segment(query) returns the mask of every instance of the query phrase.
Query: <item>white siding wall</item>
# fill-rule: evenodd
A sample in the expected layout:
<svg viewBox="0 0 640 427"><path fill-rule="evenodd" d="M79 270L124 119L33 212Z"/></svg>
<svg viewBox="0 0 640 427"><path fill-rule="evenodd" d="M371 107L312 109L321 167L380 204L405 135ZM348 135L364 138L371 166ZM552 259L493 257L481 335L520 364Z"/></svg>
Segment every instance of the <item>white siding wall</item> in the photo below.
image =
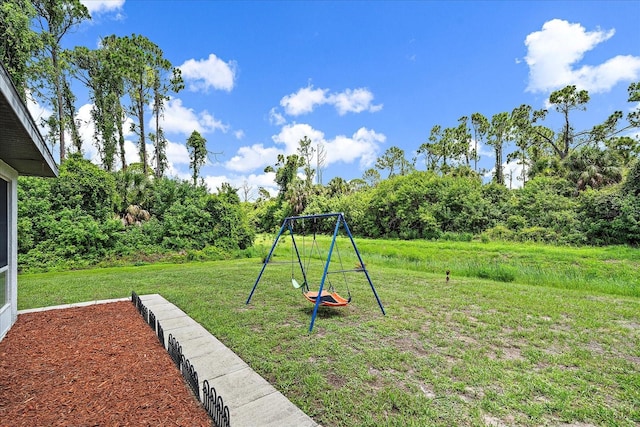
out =
<svg viewBox="0 0 640 427"><path fill-rule="evenodd" d="M0 177L8 182L8 218L9 222L8 251L8 262L7 277L8 285L7 304L0 307L0 340L4 337L10 328L17 319L17 181L18 173L12 168L0 160ZM5 284L0 284L1 287Z"/></svg>

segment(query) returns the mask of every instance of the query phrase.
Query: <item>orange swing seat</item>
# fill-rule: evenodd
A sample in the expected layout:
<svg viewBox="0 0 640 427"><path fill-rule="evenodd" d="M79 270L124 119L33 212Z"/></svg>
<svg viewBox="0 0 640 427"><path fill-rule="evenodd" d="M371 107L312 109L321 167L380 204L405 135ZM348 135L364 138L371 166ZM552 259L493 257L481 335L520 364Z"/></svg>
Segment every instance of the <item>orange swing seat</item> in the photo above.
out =
<svg viewBox="0 0 640 427"><path fill-rule="evenodd" d="M340 307L345 306L349 304L352 298L346 299L341 296L336 292L329 292L324 289L320 295L320 305L325 306L336 307ZM308 291L303 293L304 297L311 303L315 304L318 297L318 291Z"/></svg>

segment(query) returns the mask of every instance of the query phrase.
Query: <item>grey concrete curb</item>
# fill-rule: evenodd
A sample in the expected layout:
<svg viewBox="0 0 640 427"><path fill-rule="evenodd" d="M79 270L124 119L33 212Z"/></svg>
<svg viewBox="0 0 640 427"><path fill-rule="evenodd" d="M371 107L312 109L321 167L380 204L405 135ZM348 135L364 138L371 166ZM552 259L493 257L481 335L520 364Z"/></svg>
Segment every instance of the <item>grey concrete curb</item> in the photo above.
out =
<svg viewBox="0 0 640 427"><path fill-rule="evenodd" d="M181 310L158 294L139 296L142 303L153 313L163 329L165 340L165 348L170 334L179 342L184 356L191 363L198 374L200 390L205 379L214 387L229 408L231 424L235 427L252 427L257 426L272 427L311 427L319 425L297 407L252 369L239 357L213 336L203 327L192 319Z"/></svg>

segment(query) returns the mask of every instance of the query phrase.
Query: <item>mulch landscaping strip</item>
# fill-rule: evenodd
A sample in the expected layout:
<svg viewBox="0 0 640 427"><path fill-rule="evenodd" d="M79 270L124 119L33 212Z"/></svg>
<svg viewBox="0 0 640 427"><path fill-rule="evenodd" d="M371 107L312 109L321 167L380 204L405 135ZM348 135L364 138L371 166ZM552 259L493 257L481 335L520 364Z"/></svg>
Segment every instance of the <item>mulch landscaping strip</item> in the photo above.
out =
<svg viewBox="0 0 640 427"><path fill-rule="evenodd" d="M16 323L0 343L0 425L5 426L191 426L211 426L211 419L191 391L156 336L131 303L123 301L84 307L20 314Z"/></svg>

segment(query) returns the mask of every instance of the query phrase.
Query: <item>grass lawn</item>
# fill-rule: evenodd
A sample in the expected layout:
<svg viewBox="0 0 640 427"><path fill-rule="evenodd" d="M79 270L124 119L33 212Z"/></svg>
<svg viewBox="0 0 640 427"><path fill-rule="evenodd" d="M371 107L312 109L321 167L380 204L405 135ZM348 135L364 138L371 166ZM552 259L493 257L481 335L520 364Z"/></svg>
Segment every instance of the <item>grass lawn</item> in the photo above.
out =
<svg viewBox="0 0 640 427"><path fill-rule="evenodd" d="M133 289L139 294L160 293L203 325L316 421L326 426L527 425L636 425L640 424L640 252L626 248L558 248L546 246L444 242L445 243L356 240L388 315L383 316L362 273L349 274L348 287L354 300L347 308L321 309L311 335L307 331L313 307L291 285L291 265L269 264L249 306L244 303L260 270L260 260L254 259L172 265L158 265L19 275L19 309L91 300L129 296ZM356 260L343 242L339 242L346 269ZM287 245L279 245L275 261L291 261ZM313 277L322 267L320 258L309 261ZM338 274L331 277L339 293L347 294ZM451 269L451 280L446 283L444 269Z"/></svg>

